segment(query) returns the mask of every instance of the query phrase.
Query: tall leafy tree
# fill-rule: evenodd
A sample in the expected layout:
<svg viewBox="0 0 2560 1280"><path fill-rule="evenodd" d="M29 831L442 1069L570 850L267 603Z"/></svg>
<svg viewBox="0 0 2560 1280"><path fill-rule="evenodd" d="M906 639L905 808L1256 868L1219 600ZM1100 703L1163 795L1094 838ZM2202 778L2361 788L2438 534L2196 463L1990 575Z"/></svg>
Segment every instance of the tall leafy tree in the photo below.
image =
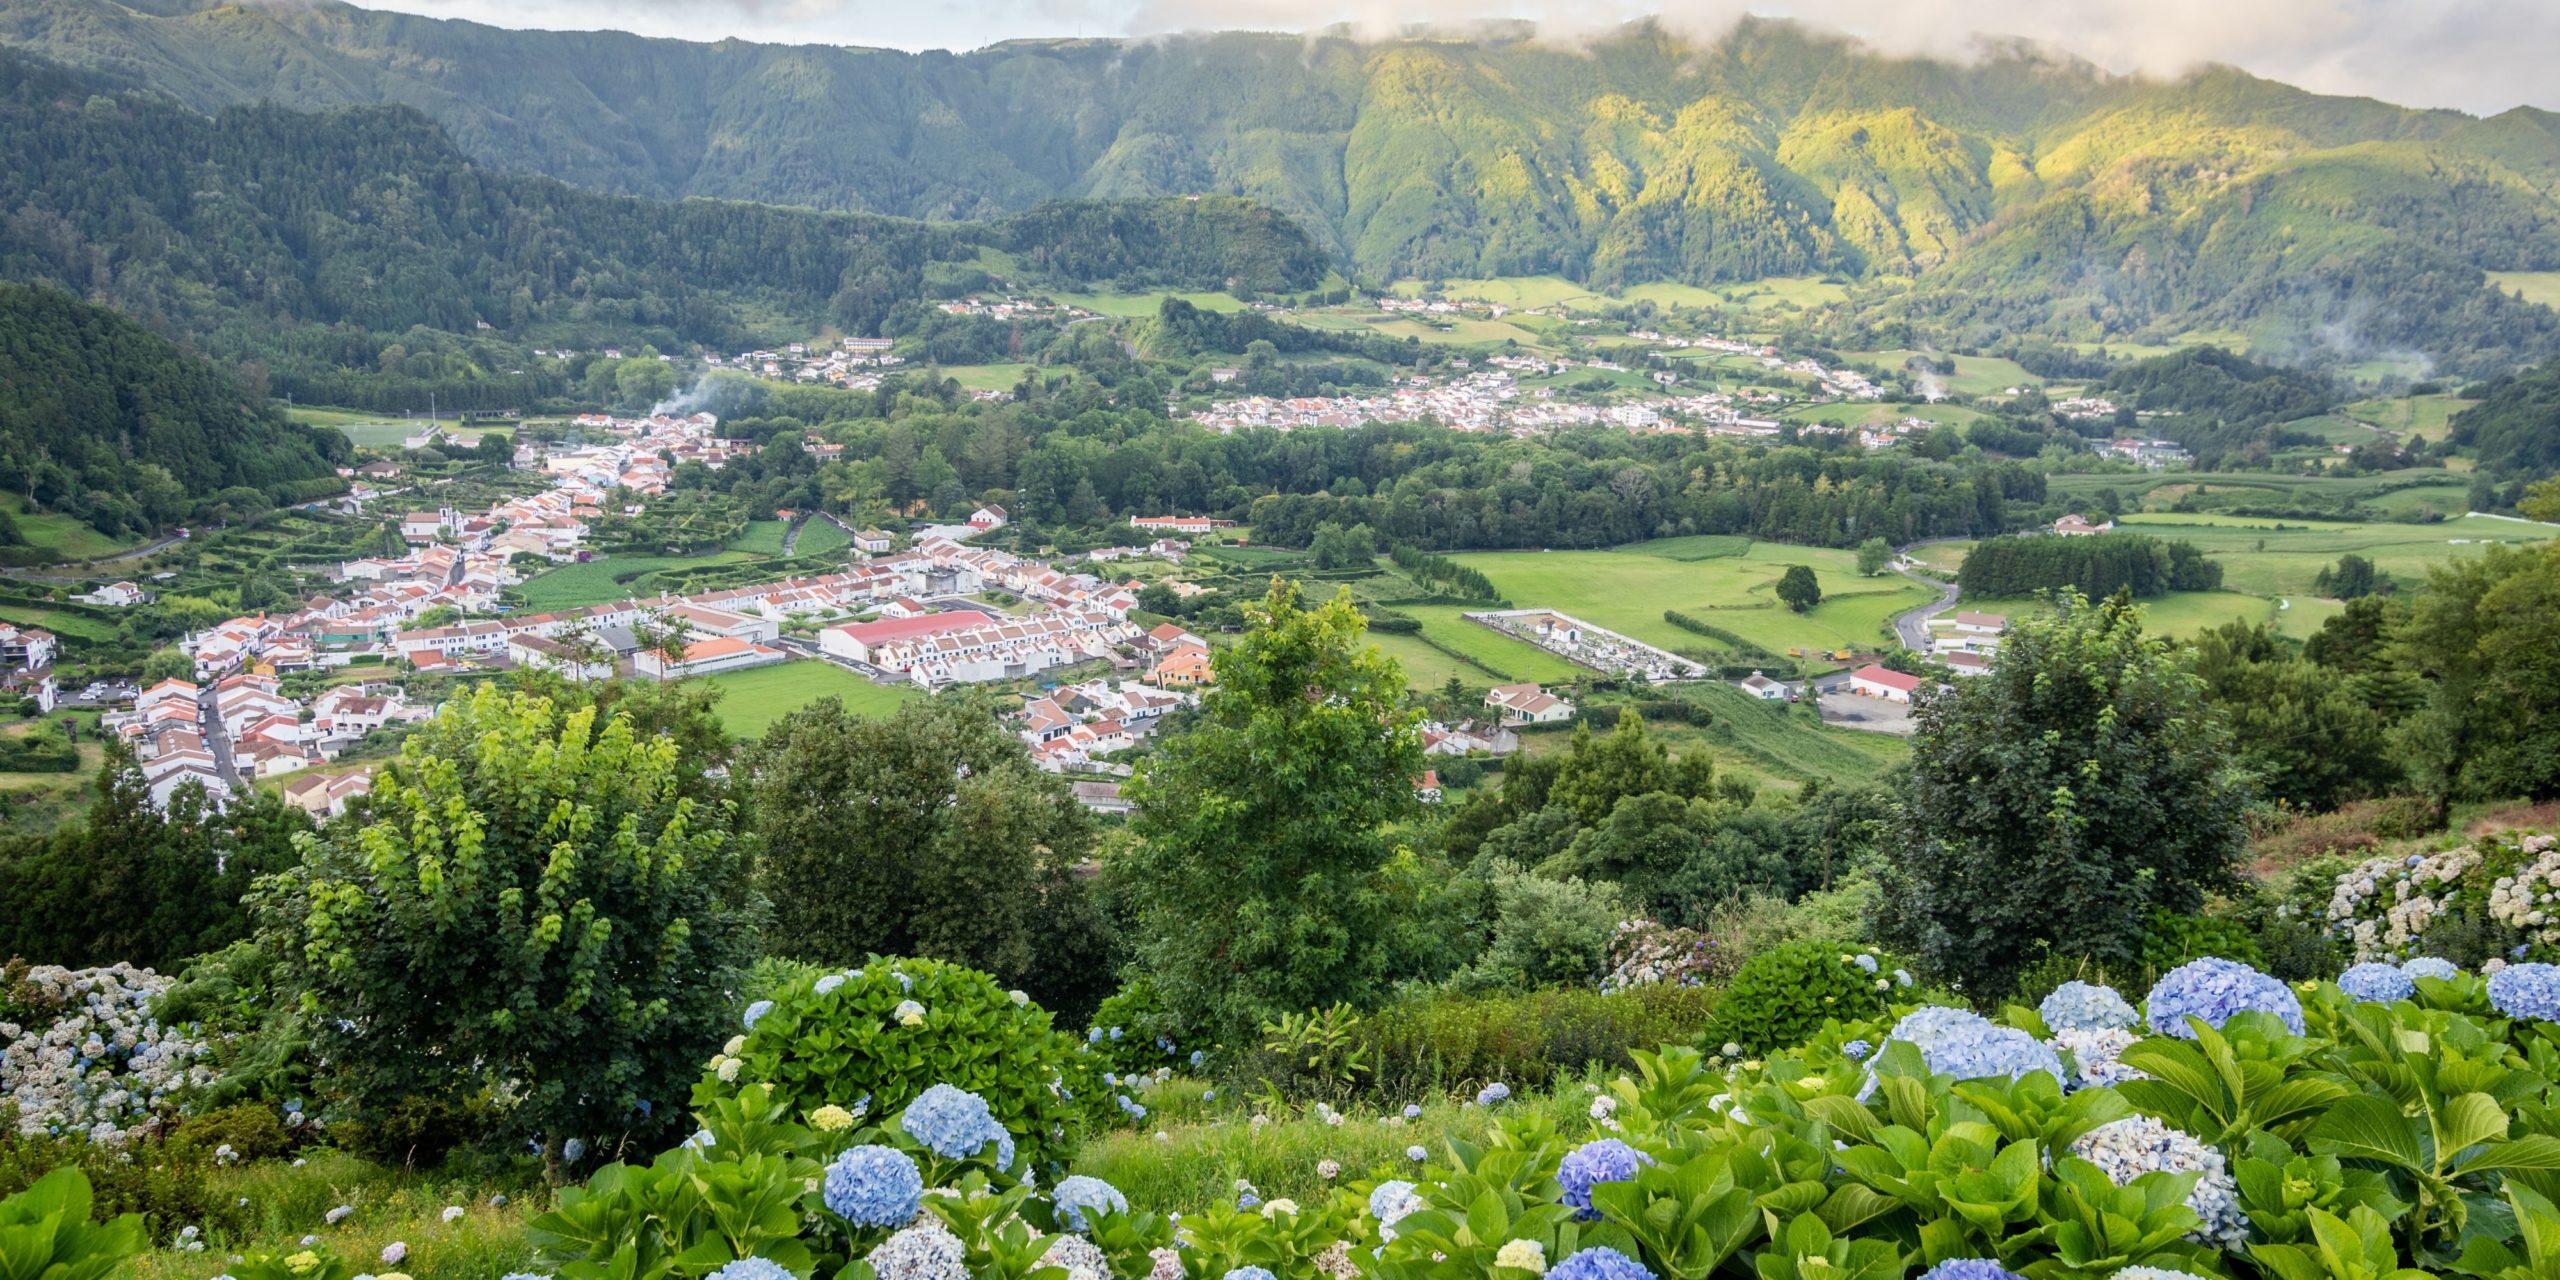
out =
<svg viewBox="0 0 2560 1280"><path fill-rule="evenodd" d="M266 791L239 798L225 811L212 806L200 785L182 785L163 810L153 805L146 782L129 751L110 738L107 761L95 781L92 802L81 820L39 837L0 840L0 954L74 966L127 962L160 969L240 939L252 928L241 900L257 877L294 864L296 835L312 829L308 818Z"/></svg>
<svg viewBox="0 0 2560 1280"><path fill-rule="evenodd" d="M1415 780L1423 768L1417 712L1406 705L1402 672L1396 663L1362 642L1364 625L1347 592L1311 609L1303 605L1297 584L1275 581L1265 599L1246 610L1250 626L1239 642L1215 657L1216 688L1204 698L1192 728L1171 736L1131 782L1139 837L1126 868L1139 918L1138 953L1171 1011L1186 1026L1237 1037L1276 1014L1341 1001L1368 1003L1382 995L1388 957L1381 875L1396 847L1393 825L1415 811Z"/></svg>
<svg viewBox="0 0 2560 1280"><path fill-rule="evenodd" d="M1922 698L1898 844L1889 860L1879 923L1887 940L1917 956L1929 970L1983 992L2002 991L2045 947L2068 956L2124 961L2137 949L2145 916L2155 908L2192 912L2208 889L2229 880L2245 838L2246 783L2230 761L2229 737L2204 701L2203 687L2176 649L2143 633L2137 607L2123 591L2099 605L2070 594L2053 614L2016 621L1988 674Z"/></svg>
<svg viewBox="0 0 2560 1280"><path fill-rule="evenodd" d="M1809 567L1802 565L1790 565L1781 576L1774 589L1778 598L1795 612L1803 613L1818 605L1823 597L1815 572Z"/></svg>
<svg viewBox="0 0 2560 1280"><path fill-rule="evenodd" d="M2354 684L2337 673L2293 654L2264 626L2232 622L2198 638L2196 668L2211 702L2232 729L2234 750L2254 769L2264 794L2310 812L2325 811L2347 801L2385 792L2399 781L2402 772L2389 737L2390 720L2359 696Z"/></svg>
<svg viewBox="0 0 2560 1280"><path fill-rule="evenodd" d="M979 699L950 696L909 704L887 719L855 715L831 696L781 719L749 754L749 785L762 844L759 881L773 904L776 952L821 963L852 963L871 953L920 955L961 963L1031 987L1076 977L1047 971L1045 933L1052 920L1079 916L1074 868L1085 861L1093 844L1093 823L1060 778L1037 770L1023 746Z"/></svg>
<svg viewBox="0 0 2560 1280"><path fill-rule="evenodd" d="M2560 647L2551 639L2560 633L2560 542L2530 549L2492 547L2486 556L2438 565L2395 638L2399 660L2431 681L2427 704L2408 724L2405 744L2411 768L2421 784L2440 798L2560 797Z"/></svg>
<svg viewBox="0 0 2560 1280"><path fill-rule="evenodd" d="M261 914L288 987L299 991L317 1059L360 1118L378 1118L411 1098L450 1104L494 1098L508 1127L540 1142L555 1175L562 1170L563 1143L666 1124L706 1057L734 1027L738 984L756 952L759 915L731 805L687 796L684 778L702 770L670 737L635 732L632 719L522 691L483 687L426 723L378 775L365 822L332 825L301 866L261 883Z"/></svg>

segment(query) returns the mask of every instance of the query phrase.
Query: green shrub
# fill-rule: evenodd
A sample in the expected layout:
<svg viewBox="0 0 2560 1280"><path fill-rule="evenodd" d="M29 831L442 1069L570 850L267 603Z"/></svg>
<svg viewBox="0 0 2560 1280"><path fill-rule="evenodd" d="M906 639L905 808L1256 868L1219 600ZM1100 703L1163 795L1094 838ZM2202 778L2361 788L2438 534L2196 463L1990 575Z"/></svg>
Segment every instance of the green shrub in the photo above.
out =
<svg viewBox="0 0 2560 1280"><path fill-rule="evenodd" d="M309 1129L288 1129L274 1107L258 1103L241 1103L183 1118L171 1134L171 1143L186 1143L209 1153L216 1153L227 1146L240 1161L268 1160L285 1156L298 1147Z"/></svg>
<svg viewBox="0 0 2560 1280"><path fill-rule="evenodd" d="M777 991L743 1035L734 1038L692 1090L697 1111L759 1083L771 1087L774 1101L799 1116L829 1103L858 1111L868 1120L886 1120L934 1084L946 1083L984 1096L996 1120L1019 1137L1024 1155L1040 1166L1059 1165L1110 1111L1112 1096L1099 1077L1105 1066L1080 1040L1053 1027L1050 1014L1018 991L1008 992L983 972L930 959L874 957L858 970L794 980Z"/></svg>
<svg viewBox="0 0 2560 1280"><path fill-rule="evenodd" d="M1473 1090L1476 1085L1500 1080L1518 1089L1581 1073L1592 1062L1619 1071L1631 1065L1633 1052L1692 1040L1709 1021L1718 996L1709 989L1654 986L1605 995L1593 989L1552 989L1497 996L1436 995L1391 1005L1368 1018L1365 1035L1371 1092L1391 1101Z"/></svg>
<svg viewBox="0 0 2560 1280"><path fill-rule="evenodd" d="M1761 1054L1808 1041L1827 1019L1847 1021L1877 1018L1887 1011L1894 984L1894 963L1872 948L1848 948L1818 939L1786 944L1752 958L1740 967L1716 1008L1715 1031L1724 1041L1740 1045L1746 1053Z"/></svg>
<svg viewBox="0 0 2560 1280"><path fill-rule="evenodd" d="M2147 920L2140 951L2141 967L2155 976L2202 957L2218 957L2261 967L2265 960L2250 929L2240 921L2204 915L2184 915L2156 910Z"/></svg>
<svg viewBox="0 0 2560 1280"><path fill-rule="evenodd" d="M93 1143L82 1133L63 1137L16 1133L15 1115L0 1108L0 1195L17 1197L0 1205L0 1224L9 1222L9 1206L38 1191L59 1172L70 1172L80 1179L77 1197L100 1217L134 1215L138 1227L147 1219L150 1232L166 1240L187 1225L209 1229L237 1222L241 1207L208 1185L212 1149L183 1143L136 1140L123 1146ZM0 1275L13 1275L6 1264L14 1261L5 1243L0 1244ZM0 1225L0 1243L9 1236L7 1226ZM41 1265L27 1275L44 1275Z"/></svg>

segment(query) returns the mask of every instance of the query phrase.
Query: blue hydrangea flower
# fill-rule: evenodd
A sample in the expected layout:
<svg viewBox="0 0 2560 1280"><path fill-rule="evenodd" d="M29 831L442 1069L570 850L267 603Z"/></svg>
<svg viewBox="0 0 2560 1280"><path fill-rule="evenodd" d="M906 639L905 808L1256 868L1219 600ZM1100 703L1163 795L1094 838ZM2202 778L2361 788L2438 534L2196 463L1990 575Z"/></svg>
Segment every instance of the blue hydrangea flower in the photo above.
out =
<svg viewBox="0 0 2560 1280"><path fill-rule="evenodd" d="M2057 1033L2069 1030L2110 1030L2132 1028L2139 1020L2138 1012L2111 987L2074 980L2060 984L2039 1006L2038 1013L2050 1031Z"/></svg>
<svg viewBox="0 0 2560 1280"><path fill-rule="evenodd" d="M1420 1118L1423 1113L1423 1108L1417 1104L1407 1104L1402 1110L1401 1114L1408 1121Z"/></svg>
<svg viewBox="0 0 2560 1280"><path fill-rule="evenodd" d="M580 1138L573 1137L564 1141L562 1148L562 1157L567 1162L573 1164L583 1160L587 1151L587 1144Z"/></svg>
<svg viewBox="0 0 2560 1280"><path fill-rule="evenodd" d="M2065 1078L2059 1057L2049 1048L2022 1030L1997 1025L1969 1011L1941 1006L1926 1006L1898 1020L1888 1039L1913 1044L1932 1073L1949 1075L1959 1080L2003 1076L2014 1080L2032 1071L2044 1071L2061 1083Z"/></svg>
<svg viewBox="0 0 2560 1280"><path fill-rule="evenodd" d="M818 979L814 985L814 993L820 996L827 996L842 987L846 980L844 974L828 974Z"/></svg>
<svg viewBox="0 0 2560 1280"><path fill-rule="evenodd" d="M2287 984L2247 965L2221 958L2207 957L2190 962L2163 976L2147 996L2148 1022L2152 1032L2194 1039L2187 1021L2191 1016L2218 1030L2238 1013L2255 1011L2273 1014L2296 1036L2305 1031L2299 1001Z"/></svg>
<svg viewBox="0 0 2560 1280"><path fill-rule="evenodd" d="M1123 1028L1118 1026L1114 1026L1108 1029L1108 1038L1115 1042L1120 1040L1123 1035Z"/></svg>
<svg viewBox="0 0 2560 1280"><path fill-rule="evenodd" d="M713 1273L711 1280L798 1280L787 1268L764 1258L751 1256L733 1261Z"/></svg>
<svg viewBox="0 0 2560 1280"><path fill-rule="evenodd" d="M1655 1163L1652 1157L1618 1139L1610 1138L1588 1143L1567 1154L1560 1165L1556 1178L1563 1190L1562 1202L1575 1209L1577 1218L1586 1221L1596 1220L1601 1216L1592 1204L1592 1188L1601 1183L1633 1180L1641 1167Z"/></svg>
<svg viewBox="0 0 2560 1280"><path fill-rule="evenodd" d="M774 1002L768 999L755 1001L748 1006L743 1015L744 1026L750 1030L774 1008Z"/></svg>
<svg viewBox="0 0 2560 1280"><path fill-rule="evenodd" d="M1428 1157L1428 1153L1425 1147L1417 1144L1406 1147L1405 1154L1409 1160L1418 1163L1424 1162Z"/></svg>
<svg viewBox="0 0 2560 1280"><path fill-rule="evenodd" d="M1084 1175L1072 1175L1061 1180L1051 1194L1061 1220L1069 1229L1078 1232L1089 1232L1095 1223L1087 1214L1104 1212L1125 1213L1130 1206L1124 1195L1107 1181Z"/></svg>
<svg viewBox="0 0 2560 1280"><path fill-rule="evenodd" d="M1205 1065L1206 1055L1204 1050L1194 1049L1189 1056L1189 1065L1196 1070L1201 1069Z"/></svg>
<svg viewBox="0 0 2560 1280"><path fill-rule="evenodd" d="M1853 956L1853 962L1866 974L1873 975L1879 972L1879 963L1873 955L1864 953L1858 953Z"/></svg>
<svg viewBox="0 0 2560 1280"><path fill-rule="evenodd" d="M959 1159L971 1156L1007 1137L982 1096L939 1082L917 1097L899 1118L900 1129L944 1158Z"/></svg>
<svg viewBox="0 0 2560 1280"><path fill-rule="evenodd" d="M2386 963L2368 962L2352 966L2339 976L2336 983L2344 993L2361 1002L2392 1002L2411 998L2415 993L2414 980L2400 968Z"/></svg>
<svg viewBox="0 0 2560 1280"><path fill-rule="evenodd" d="M2009 1271L1993 1260L1974 1258L1944 1260L1923 1274L1920 1280L2022 1280L2016 1274Z"/></svg>
<svg viewBox="0 0 2560 1280"><path fill-rule="evenodd" d="M1272 1271L1262 1267L1250 1265L1231 1269L1224 1273L1222 1280L1278 1280Z"/></svg>
<svg viewBox="0 0 2560 1280"><path fill-rule="evenodd" d="M1862 1061L1873 1052L1873 1045L1865 1039L1854 1039L1842 1044L1842 1054L1852 1061Z"/></svg>
<svg viewBox="0 0 2560 1280"><path fill-rule="evenodd" d="M2450 981L2460 976L2462 970L2450 961L2436 957L2417 957L2404 962L2400 965L2401 972L2413 980L2424 978Z"/></svg>
<svg viewBox="0 0 2560 1280"><path fill-rule="evenodd" d="M1614 1249L1604 1246L1592 1246L1578 1251L1554 1265L1548 1273L1548 1280L1654 1280L1653 1274L1637 1261Z"/></svg>
<svg viewBox="0 0 2560 1280"><path fill-rule="evenodd" d="M1377 1184L1368 1198L1369 1213L1380 1225L1381 1239L1394 1240L1396 1224L1425 1205L1413 1182L1401 1180L1389 1180Z"/></svg>
<svg viewBox="0 0 2560 1280"><path fill-rule="evenodd" d="M1095 1026L1088 1029L1088 1043L1097 1044L1102 1041L1104 1033L1102 1028Z"/></svg>
<svg viewBox="0 0 2560 1280"><path fill-rule="evenodd" d="M2560 966L2542 963L2511 964L2489 977L2487 992L2490 1002L2501 1013L2511 1018L2560 1022Z"/></svg>
<svg viewBox="0 0 2560 1280"><path fill-rule="evenodd" d="M2171 1269L2135 1266L2121 1269L2112 1275L2108 1280L2207 1280L2197 1274Z"/></svg>
<svg viewBox="0 0 2560 1280"><path fill-rule="evenodd" d="M1481 1088L1476 1096L1477 1103L1482 1106L1490 1106L1509 1099L1512 1091L1503 1082L1493 1082Z"/></svg>
<svg viewBox="0 0 2560 1280"><path fill-rule="evenodd" d="M899 1227L914 1219L920 1207L923 1184L921 1173L913 1159L895 1148L873 1144L850 1148L839 1155L826 1171L823 1186L823 1201L831 1211L853 1225L863 1227Z"/></svg>

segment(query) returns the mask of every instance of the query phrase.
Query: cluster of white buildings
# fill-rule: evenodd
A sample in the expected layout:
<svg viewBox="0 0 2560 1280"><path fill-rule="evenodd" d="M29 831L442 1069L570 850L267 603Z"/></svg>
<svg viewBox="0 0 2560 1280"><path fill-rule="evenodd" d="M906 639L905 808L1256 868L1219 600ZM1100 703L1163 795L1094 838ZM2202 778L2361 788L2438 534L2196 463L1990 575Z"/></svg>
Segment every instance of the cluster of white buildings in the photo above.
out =
<svg viewBox="0 0 2560 1280"><path fill-rule="evenodd" d="M2186 466L2193 462L2193 454L2172 440L2121 438L2110 440L2094 446L2097 453L2108 458L2132 462L2151 470L2161 470Z"/></svg>
<svg viewBox="0 0 2560 1280"><path fill-rule="evenodd" d="M923 688L1024 677L1085 661L1106 660L1138 634L1123 612L1117 616L1098 608L1058 608L1018 617L960 610L837 625L821 631L817 639L822 652L901 675Z"/></svg>
<svg viewBox="0 0 2560 1280"><path fill-rule="evenodd" d="M1614 675L1638 675L1654 681L1702 678L1708 673L1701 664L1552 609L1517 609L1465 613L1464 618L1529 642L1582 666Z"/></svg>
<svg viewBox="0 0 2560 1280"><path fill-rule="evenodd" d="M206 684L167 679L141 692L132 708L108 713L100 723L133 751L154 805L165 808L185 783L199 784L214 807L224 806L249 781L318 768L384 726L428 718L433 709L409 703L395 685L335 685L306 701L286 694L273 675L239 671ZM366 788L359 774L357 781L321 778L317 787L303 779L297 803L316 800L315 814L342 812L346 801Z"/></svg>
<svg viewBox="0 0 2560 1280"><path fill-rule="evenodd" d="M1986 674L1990 671L1990 659L1997 651L2008 625L2007 616L1973 611L1961 611L1954 614L1933 617L1926 623L1929 652L1933 658L1961 677Z"/></svg>
<svg viewBox="0 0 2560 1280"><path fill-rule="evenodd" d="M822 383L854 389L870 389L878 385L883 370L902 364L904 359L892 352L892 340L884 338L844 338L832 349L794 342L779 350L752 350L730 356L706 355L705 362L710 368L735 370L766 377L786 379L804 383Z"/></svg>
<svg viewBox="0 0 2560 1280"><path fill-rule="evenodd" d="M1039 767L1050 772L1087 771L1106 755L1132 747L1149 738L1166 714L1195 702L1196 695L1133 681L1097 680L1061 686L1025 703L1015 728Z"/></svg>

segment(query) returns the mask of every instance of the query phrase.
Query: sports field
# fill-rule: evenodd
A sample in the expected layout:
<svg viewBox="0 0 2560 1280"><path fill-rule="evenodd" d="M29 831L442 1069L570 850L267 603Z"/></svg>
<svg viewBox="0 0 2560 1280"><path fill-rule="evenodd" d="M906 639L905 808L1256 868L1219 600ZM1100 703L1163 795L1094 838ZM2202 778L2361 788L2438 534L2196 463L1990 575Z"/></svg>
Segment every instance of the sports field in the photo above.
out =
<svg viewBox="0 0 2560 1280"><path fill-rule="evenodd" d="M862 715L883 716L924 695L910 686L884 686L825 661L799 660L701 677L723 693L717 705L718 716L733 737L757 737L786 714L831 695L842 700L849 711Z"/></svg>
<svg viewBox="0 0 2560 1280"><path fill-rule="evenodd" d="M1888 617L1932 599L1928 590L1894 574L1866 580L1854 575L1854 552L1721 537L1670 538L1606 551L1499 552L1467 553L1453 558L1488 575L1504 598L1523 608L1553 608L1666 649L1715 650L1718 642L1665 622L1664 611L1677 610L1778 653L1791 648L1872 648L1884 642ZM1813 568L1827 598L1807 614L1794 614L1774 598L1773 585L1791 563Z"/></svg>
<svg viewBox="0 0 2560 1280"><path fill-rule="evenodd" d="M741 553L724 551L702 556L684 557L638 554L618 554L544 572L512 588L530 611L549 611L625 599L648 591L639 581L639 576L653 571L707 566L754 558Z"/></svg>

